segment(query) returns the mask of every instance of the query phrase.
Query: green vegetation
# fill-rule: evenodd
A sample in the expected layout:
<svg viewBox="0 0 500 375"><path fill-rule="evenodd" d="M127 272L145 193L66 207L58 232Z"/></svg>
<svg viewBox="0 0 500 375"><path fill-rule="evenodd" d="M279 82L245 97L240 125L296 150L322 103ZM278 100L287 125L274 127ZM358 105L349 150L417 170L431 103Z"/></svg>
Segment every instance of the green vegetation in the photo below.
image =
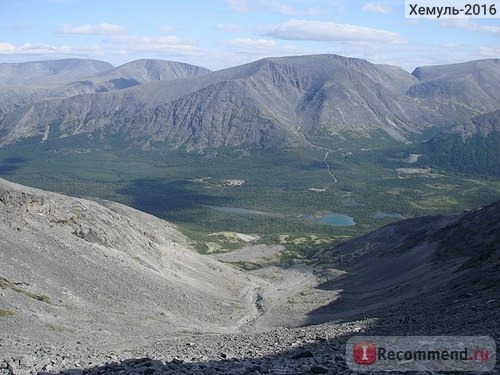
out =
<svg viewBox="0 0 500 375"><path fill-rule="evenodd" d="M11 287L11 283L6 279L0 276L0 288L4 289L9 288Z"/></svg>
<svg viewBox="0 0 500 375"><path fill-rule="evenodd" d="M0 317L6 317L14 315L14 313L8 310L0 309Z"/></svg>
<svg viewBox="0 0 500 375"><path fill-rule="evenodd" d="M48 296L44 295L39 295L25 290L13 284L5 278L0 276L0 288L5 289L9 288L17 292L26 296L46 303L51 304L50 298Z"/></svg>
<svg viewBox="0 0 500 375"><path fill-rule="evenodd" d="M498 132L494 132L488 137L477 134L472 136L465 142L461 140L460 135L437 138L430 142L420 147L422 153L424 154L419 163L429 165L456 172L477 175L493 176L500 177L500 136Z"/></svg>
<svg viewBox="0 0 500 375"><path fill-rule="evenodd" d="M229 262L227 263L233 265L242 270L249 271L257 270L258 269L262 268L262 265L259 264L254 262L249 262L240 261L236 262Z"/></svg>
<svg viewBox="0 0 500 375"><path fill-rule="evenodd" d="M173 152L113 147L90 148L83 139L78 147L63 140L55 144L19 144L0 149L0 175L8 180L74 196L102 198L121 202L173 222L191 239L198 252L225 251L244 245L210 234L226 231L259 235L262 243L283 243L289 251L282 256L284 264L296 258L309 258L323 251L336 241L366 233L397 219L392 218L374 219L378 211L399 213L408 218L432 214L461 212L487 204L500 197L500 181L493 177L484 177L455 173L444 170L423 170L421 165L405 163L405 150L400 146L382 149L379 143L370 144L367 139L353 143L334 144L323 141L322 146L284 150L227 151L208 152L204 155ZM336 212L353 217L357 225L344 227L320 224L299 217L304 214L317 215ZM242 208L261 212L257 213L229 213L216 210L214 206ZM324 158L329 149L327 161L337 181L328 173ZM233 185L230 180L245 181Z"/></svg>

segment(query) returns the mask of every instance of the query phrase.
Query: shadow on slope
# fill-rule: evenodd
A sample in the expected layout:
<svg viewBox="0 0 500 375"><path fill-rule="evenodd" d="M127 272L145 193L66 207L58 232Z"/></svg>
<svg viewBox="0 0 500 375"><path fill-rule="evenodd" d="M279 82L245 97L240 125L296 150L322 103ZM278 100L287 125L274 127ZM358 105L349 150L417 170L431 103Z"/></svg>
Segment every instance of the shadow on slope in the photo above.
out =
<svg viewBox="0 0 500 375"><path fill-rule="evenodd" d="M77 368L60 371L59 375L96 374L248 374L300 374L304 375L315 374L349 374L353 372L347 367L346 360L346 343L352 336L375 336L379 335L396 336L421 335L489 335L495 338L493 334L484 330L477 330L452 319L450 327L443 324L435 326L432 322L416 322L401 315L398 319L380 320L363 330L358 323L346 323L336 332L336 324L323 325L312 327L280 330L281 335L273 331L257 336L258 342L251 342L245 337L240 338L241 341L222 341L226 351L217 351L216 344L207 349L210 354L201 354L207 352L206 348L191 343L185 345L192 348L189 353L184 349L173 352L171 347L164 347L162 352L152 357L175 357L166 361L150 358L149 356L125 359L87 368ZM496 374L500 367L497 363L494 370L484 374ZM246 353L243 355L231 354L233 350ZM39 372L39 375L49 375L49 372ZM446 372L451 375L460 372ZM178 355L186 360L175 358ZM345 330L350 326L350 332Z"/></svg>
<svg viewBox="0 0 500 375"><path fill-rule="evenodd" d="M127 187L118 192L131 198L131 206L138 209L160 217L170 217L169 212L198 208L202 206L221 205L229 205L231 200L227 197L222 197L206 194L194 189L192 184L186 180L176 180L170 181L163 179L151 179L146 178L132 180Z"/></svg>
<svg viewBox="0 0 500 375"><path fill-rule="evenodd" d="M312 312L309 326L286 329L279 328L263 333L243 333L239 335L209 337L203 336L181 338L172 345L167 342L152 342L149 349L143 350L143 355L155 358L168 358L167 362L147 357L128 359L103 365L61 371L60 374L111 374L115 373L160 374L325 374L349 373L345 361L347 339L355 335L371 336L446 335L487 335L498 341L500 314L500 256L500 201L486 207L463 215L428 217L393 224L332 250L345 254L358 251L358 258L349 265L347 276L319 286L326 289L344 289L339 302ZM311 325L319 320L330 321L324 324ZM354 319L368 319L364 322L354 322Z"/></svg>
<svg viewBox="0 0 500 375"><path fill-rule="evenodd" d="M339 319L354 319L370 316L377 317L380 324L401 319L415 324L417 333L422 327L429 326L426 333L431 334L435 330L453 334L469 329L478 334L498 335L500 282L500 200L486 207L461 215L427 217L412 219L389 225L369 234L332 249L332 254L349 263L343 276L320 285L320 289L341 290L340 298L329 305L311 312L309 322L311 324Z"/></svg>
<svg viewBox="0 0 500 375"><path fill-rule="evenodd" d="M3 159L0 163L0 175L8 175L21 168L26 165L29 161L28 159L21 157L10 157Z"/></svg>

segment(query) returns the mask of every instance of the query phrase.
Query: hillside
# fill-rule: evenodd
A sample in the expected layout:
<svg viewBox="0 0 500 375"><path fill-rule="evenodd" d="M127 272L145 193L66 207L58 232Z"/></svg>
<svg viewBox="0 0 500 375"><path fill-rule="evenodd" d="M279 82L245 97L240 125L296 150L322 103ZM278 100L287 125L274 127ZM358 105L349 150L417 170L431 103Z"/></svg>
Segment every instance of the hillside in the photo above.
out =
<svg viewBox="0 0 500 375"><path fill-rule="evenodd" d="M482 114L499 109L500 94L498 88L500 84L500 60L496 59L480 60L463 63L418 68L412 73L420 82L409 87L407 92L409 96L417 98L424 105L430 106L434 105L437 111L447 115L455 121L462 121L466 118L470 118L472 114Z"/></svg>
<svg viewBox="0 0 500 375"><path fill-rule="evenodd" d="M423 144L422 151L423 155L419 164L426 164L435 167L458 172L472 174L482 174L500 177L500 111L495 111L475 117L473 119L460 122Z"/></svg>
<svg viewBox="0 0 500 375"><path fill-rule="evenodd" d="M452 124L456 120L499 109L500 103L496 88L499 84L500 65L493 60L466 63L467 70L450 65L449 74L439 73L447 68L420 68L412 75L397 67L372 64L363 60L332 55L270 58L215 72L184 65L153 61L139 61L106 71L84 80L74 80L50 100L43 100L40 95L30 102L28 94L21 91L0 92L4 97L0 120L0 144L4 146L25 139L42 142L63 137L83 137L103 143L116 138L129 145L198 151L227 147L238 148L266 148L316 144L337 139L365 137L388 143L396 141L406 143L422 139L424 132L436 133Z"/></svg>
<svg viewBox="0 0 500 375"><path fill-rule="evenodd" d="M0 91L0 121L4 114L12 111L24 104L56 99L61 99L81 95L118 90L148 82L173 80L201 75L210 72L205 68L177 62L146 59L133 61L117 67L107 63L91 60L68 59L70 60L55 60L9 64L0 64L0 82L4 83Z"/></svg>
<svg viewBox="0 0 500 375"><path fill-rule="evenodd" d="M330 266L343 268L346 273L323 284L321 288L329 290L341 290L341 297L327 307L321 308L311 314L311 320L316 321L338 317L353 319L360 316L380 316L391 323L404 317L412 322L408 329L416 328L425 319L431 327L428 331L443 329L453 332L461 325L477 331L494 335L499 333L497 327L485 327L484 322L490 319L498 320L498 297L500 289L500 200L488 206L462 214L421 217L402 221L384 227L334 248L322 254L321 259ZM443 314L447 316L455 314L455 318L444 323ZM470 315L462 312L471 307Z"/></svg>
<svg viewBox="0 0 500 375"><path fill-rule="evenodd" d="M98 202L73 198L26 187L0 180L0 296L2 337L23 337L32 342L80 342L93 346L105 346L111 343L117 348L141 337L157 336L159 332L197 331L202 332L221 332L234 330L242 324L251 308L254 289L258 284L255 279L217 261L205 258L191 250L185 237L171 224L125 206L105 201ZM12 343L3 343L3 352Z"/></svg>
<svg viewBox="0 0 500 375"><path fill-rule="evenodd" d="M498 328L490 322L498 321L500 202L461 215L424 217L400 221L322 253L322 268L314 269L301 264L285 268L270 264L250 272L244 272L188 249L186 238L171 224L117 203L72 198L0 180L0 329L0 369L16 373L36 372L69 374L85 371L104 373L135 373L192 372L231 374L257 371L266 373L349 373L345 363L345 341L354 334L401 335L487 335L498 338ZM260 257L257 247L248 244L245 255L238 251L233 254L250 259Z"/></svg>
<svg viewBox="0 0 500 375"><path fill-rule="evenodd" d="M94 93L99 92L118 90L138 85L149 82L160 81L166 81L198 76L208 73L208 69L183 63L160 60L145 59L141 60L136 60L119 66L110 70L104 71L77 81L71 83L66 92Z"/></svg>

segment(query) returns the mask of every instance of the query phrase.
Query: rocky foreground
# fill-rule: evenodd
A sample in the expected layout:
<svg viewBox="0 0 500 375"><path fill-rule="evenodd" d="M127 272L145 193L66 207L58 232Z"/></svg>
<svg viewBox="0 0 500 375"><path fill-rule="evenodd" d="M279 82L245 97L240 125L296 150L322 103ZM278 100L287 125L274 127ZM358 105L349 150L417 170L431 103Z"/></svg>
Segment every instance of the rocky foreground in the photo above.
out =
<svg viewBox="0 0 500 375"><path fill-rule="evenodd" d="M76 343L59 346L32 345L27 342L17 342L18 352L31 353L4 359L0 364L0 375L20 374L235 374L354 374L346 365L346 351L345 346L347 339L355 335L485 335L481 322L492 317L492 311L498 308L498 302L490 302L474 298L475 316L471 315L467 302L458 304L451 310L447 322L431 305L418 308L416 303L411 306L402 306L386 312L384 318L338 323L328 323L304 327L275 329L267 332L227 334L178 334L155 341L144 347L117 352L112 350L102 353ZM411 307L421 319L428 313L427 320L416 321L399 313ZM488 333L498 342L498 329L493 321ZM491 375L499 373L500 367L498 363Z"/></svg>
<svg viewBox="0 0 500 375"><path fill-rule="evenodd" d="M317 270L301 265L284 269L270 265L251 272L244 272L189 250L187 239L170 224L130 208L112 203L76 199L25 187L0 180L0 375L57 374L350 374L346 364L346 341L354 335L491 336L498 344L500 335L500 203L461 215L413 219L391 225L342 245L323 256L330 269ZM348 265L342 272L327 261L339 254ZM499 364L491 374L500 372Z"/></svg>
<svg viewBox="0 0 500 375"><path fill-rule="evenodd" d="M69 374L97 374L110 373L143 374L296 374L314 374L347 372L345 364L345 350L342 344L343 338L351 332L358 332L370 322L364 321L329 326L325 325L305 328L279 329L264 333L229 334L225 335L213 334L194 335L189 334L165 338L141 349L124 353L110 352L104 355L77 346L55 347L36 346L29 349L32 354L5 360L1 365L0 374L56 373ZM27 344L18 344L28 349Z"/></svg>

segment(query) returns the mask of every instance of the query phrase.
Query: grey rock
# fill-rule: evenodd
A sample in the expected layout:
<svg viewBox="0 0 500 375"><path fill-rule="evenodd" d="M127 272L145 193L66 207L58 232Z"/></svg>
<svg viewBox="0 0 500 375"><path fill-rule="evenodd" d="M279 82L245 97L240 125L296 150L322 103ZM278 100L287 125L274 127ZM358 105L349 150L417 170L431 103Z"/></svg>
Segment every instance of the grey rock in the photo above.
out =
<svg viewBox="0 0 500 375"><path fill-rule="evenodd" d="M0 145L7 145L25 138L34 138L42 142L64 136L87 136L102 140L119 135L123 141L152 148L157 144L170 149L182 148L191 151L201 151L212 148L229 147L258 148L284 147L310 144L307 139L319 135L342 137L349 133L368 136L383 132L390 138L403 142L419 139L423 131L435 127L446 128L457 120L499 109L500 64L494 59L468 63L466 78L455 72L464 70L453 65L442 68L439 73L422 73L433 68L420 68L420 73L412 75L397 67L372 64L363 60L331 55L293 57L270 58L215 72L178 63L144 60L123 65L61 88L62 92L42 93L27 89L19 93L7 88L0 109Z"/></svg>
<svg viewBox="0 0 500 375"><path fill-rule="evenodd" d="M34 366L33 359L31 356L27 355L20 356L17 360L21 368L30 368Z"/></svg>
<svg viewBox="0 0 500 375"><path fill-rule="evenodd" d="M320 366L312 366L310 369L311 373L314 374L327 374L329 372L328 369L325 368Z"/></svg>
<svg viewBox="0 0 500 375"><path fill-rule="evenodd" d="M310 351L302 351L304 352L300 352L292 356L291 359L295 359L310 358L314 357L314 354Z"/></svg>

